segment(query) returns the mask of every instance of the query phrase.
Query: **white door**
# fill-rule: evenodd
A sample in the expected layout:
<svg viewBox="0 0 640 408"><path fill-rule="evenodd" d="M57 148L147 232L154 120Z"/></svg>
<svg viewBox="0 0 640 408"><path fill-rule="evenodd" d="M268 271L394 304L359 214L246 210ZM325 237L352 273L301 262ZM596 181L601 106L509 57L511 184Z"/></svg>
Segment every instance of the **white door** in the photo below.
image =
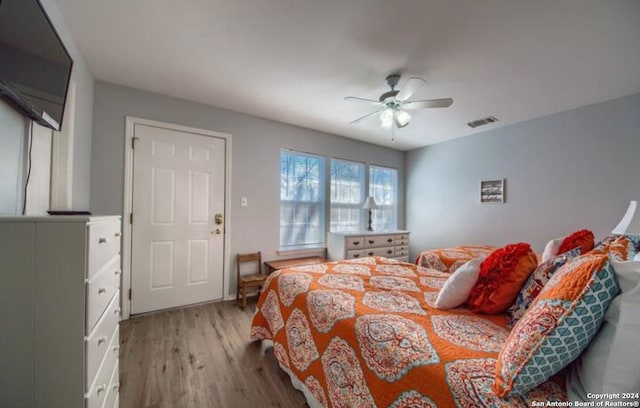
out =
<svg viewBox="0 0 640 408"><path fill-rule="evenodd" d="M225 173L226 165L226 139L169 129L158 126L135 124L134 135L132 253L131 258L131 314L141 313L223 298Z"/></svg>

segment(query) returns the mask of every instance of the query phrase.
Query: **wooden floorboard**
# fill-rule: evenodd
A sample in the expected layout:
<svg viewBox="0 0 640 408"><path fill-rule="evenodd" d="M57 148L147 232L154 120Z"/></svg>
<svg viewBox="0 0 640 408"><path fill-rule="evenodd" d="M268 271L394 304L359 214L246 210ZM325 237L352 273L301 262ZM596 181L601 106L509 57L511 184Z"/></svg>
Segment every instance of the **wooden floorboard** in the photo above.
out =
<svg viewBox="0 0 640 408"><path fill-rule="evenodd" d="M214 303L138 317L122 322L120 326L120 408L147 408L290 407L307 407L303 393L294 389L287 374L279 368L271 348L264 355L260 343L248 341L251 319L256 308L254 299L244 311L231 302Z"/></svg>

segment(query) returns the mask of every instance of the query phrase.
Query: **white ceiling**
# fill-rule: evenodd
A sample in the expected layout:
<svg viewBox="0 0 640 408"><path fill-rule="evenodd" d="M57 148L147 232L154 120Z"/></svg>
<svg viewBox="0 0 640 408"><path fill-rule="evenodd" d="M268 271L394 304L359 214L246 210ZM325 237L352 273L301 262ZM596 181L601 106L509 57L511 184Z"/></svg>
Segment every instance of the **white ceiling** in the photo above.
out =
<svg viewBox="0 0 640 408"><path fill-rule="evenodd" d="M57 0L62 11L92 71L98 79L170 95L403 150L410 149L581 106L640 92L640 1L634 0L299 0ZM383 78L394 72L426 78L427 83L412 99L454 97L453 107L416 112L409 127L398 131L395 143L388 132L380 128L376 117L354 126L347 123L371 109L342 99L349 95L376 99L387 87ZM472 130L465 126L468 121L490 115L498 117L501 122Z"/></svg>

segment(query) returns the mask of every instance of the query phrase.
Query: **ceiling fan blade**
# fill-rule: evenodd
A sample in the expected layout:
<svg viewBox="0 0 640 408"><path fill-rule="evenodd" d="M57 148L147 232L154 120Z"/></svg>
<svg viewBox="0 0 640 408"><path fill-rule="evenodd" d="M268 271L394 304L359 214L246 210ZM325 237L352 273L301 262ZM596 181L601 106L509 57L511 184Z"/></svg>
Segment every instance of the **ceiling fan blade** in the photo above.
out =
<svg viewBox="0 0 640 408"><path fill-rule="evenodd" d="M453 102L453 98L443 98L441 99L434 99L413 101L407 102L402 105L402 109L408 110L412 110L430 108L445 108L451 106Z"/></svg>
<svg viewBox="0 0 640 408"><path fill-rule="evenodd" d="M364 102L373 105L378 106L382 106L381 102L377 100L370 99L357 97L351 96L350 96L343 98L347 101Z"/></svg>
<svg viewBox="0 0 640 408"><path fill-rule="evenodd" d="M348 123L351 124L355 124L365 119L381 112L383 110L379 110L372 112L356 119Z"/></svg>
<svg viewBox="0 0 640 408"><path fill-rule="evenodd" d="M426 81L419 77L410 77L396 96L396 100L404 101L408 100L415 92L418 88L422 86Z"/></svg>

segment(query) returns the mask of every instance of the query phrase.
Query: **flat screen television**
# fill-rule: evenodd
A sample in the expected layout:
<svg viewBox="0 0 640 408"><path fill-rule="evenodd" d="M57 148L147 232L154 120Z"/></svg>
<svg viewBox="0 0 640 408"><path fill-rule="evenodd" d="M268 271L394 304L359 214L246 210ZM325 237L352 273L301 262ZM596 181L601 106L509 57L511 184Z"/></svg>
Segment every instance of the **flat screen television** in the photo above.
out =
<svg viewBox="0 0 640 408"><path fill-rule="evenodd" d="M41 125L57 130L61 129L68 86L72 69L73 61L39 1L35 0L0 0L0 94L20 111Z"/></svg>

